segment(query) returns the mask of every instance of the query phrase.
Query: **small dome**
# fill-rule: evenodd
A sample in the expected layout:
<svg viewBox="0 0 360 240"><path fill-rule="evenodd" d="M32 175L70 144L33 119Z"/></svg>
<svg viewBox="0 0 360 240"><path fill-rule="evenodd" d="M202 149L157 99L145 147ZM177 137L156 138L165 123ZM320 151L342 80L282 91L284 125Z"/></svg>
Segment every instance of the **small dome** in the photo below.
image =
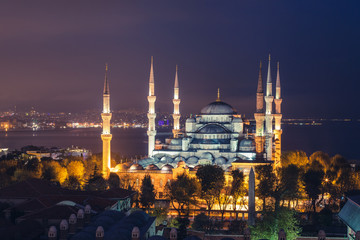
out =
<svg viewBox="0 0 360 240"><path fill-rule="evenodd" d="M129 169L131 171L144 170L144 168L140 165L136 163L132 165L131 166Z"/></svg>
<svg viewBox="0 0 360 240"><path fill-rule="evenodd" d="M201 155L201 159L207 159L212 161L214 158L212 154L208 152L206 152Z"/></svg>
<svg viewBox="0 0 360 240"><path fill-rule="evenodd" d="M186 123L195 123L196 122L195 118L188 118L186 121Z"/></svg>
<svg viewBox="0 0 360 240"><path fill-rule="evenodd" d="M161 171L166 172L171 172L173 168L174 167L169 164L165 164L161 169Z"/></svg>
<svg viewBox="0 0 360 240"><path fill-rule="evenodd" d="M126 164L118 164L115 166L115 170L120 171L127 171L128 167Z"/></svg>
<svg viewBox="0 0 360 240"><path fill-rule="evenodd" d="M255 144L253 140L248 139L244 139L240 141L239 146L239 150L242 151L248 152L250 151L254 151L255 149Z"/></svg>
<svg viewBox="0 0 360 240"><path fill-rule="evenodd" d="M194 156L190 157L189 157L186 162L188 164L193 165L198 163L198 158Z"/></svg>
<svg viewBox="0 0 360 240"><path fill-rule="evenodd" d="M220 114L225 114L229 115L234 114L236 113L235 109L230 105L224 102L220 101L216 101L209 104L203 108L201 110L201 114L215 114L213 115Z"/></svg>
<svg viewBox="0 0 360 240"><path fill-rule="evenodd" d="M149 170L159 170L159 169L155 164L151 164L149 165L144 169Z"/></svg>
<svg viewBox="0 0 360 240"><path fill-rule="evenodd" d="M198 132L201 133L209 134L218 133L225 133L229 132L228 130L221 126L216 124L209 124L199 130Z"/></svg>
<svg viewBox="0 0 360 240"><path fill-rule="evenodd" d="M215 164L220 166L226 164L227 160L227 159L223 157L219 157L215 159Z"/></svg>

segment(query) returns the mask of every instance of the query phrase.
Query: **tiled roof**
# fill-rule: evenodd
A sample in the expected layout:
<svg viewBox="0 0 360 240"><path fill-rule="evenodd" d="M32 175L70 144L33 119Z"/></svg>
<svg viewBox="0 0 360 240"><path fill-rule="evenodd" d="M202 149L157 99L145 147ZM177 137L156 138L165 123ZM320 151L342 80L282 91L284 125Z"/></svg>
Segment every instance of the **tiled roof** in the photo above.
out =
<svg viewBox="0 0 360 240"><path fill-rule="evenodd" d="M348 200L344 206L341 210L338 215L345 224L349 226L352 230L356 231L360 231L360 206L357 201L360 199L360 195L357 196L349 197L348 196ZM352 200L354 199L355 201Z"/></svg>

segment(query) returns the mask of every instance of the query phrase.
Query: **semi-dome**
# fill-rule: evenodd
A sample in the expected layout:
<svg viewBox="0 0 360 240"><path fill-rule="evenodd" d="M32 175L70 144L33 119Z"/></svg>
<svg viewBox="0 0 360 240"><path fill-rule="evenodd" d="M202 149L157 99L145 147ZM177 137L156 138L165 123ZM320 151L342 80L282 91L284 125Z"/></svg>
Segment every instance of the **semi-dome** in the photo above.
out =
<svg viewBox="0 0 360 240"><path fill-rule="evenodd" d="M173 161L173 159L169 156L163 156L160 160L160 162L165 163L172 163Z"/></svg>
<svg viewBox="0 0 360 240"><path fill-rule="evenodd" d="M198 158L194 156L192 156L188 158L186 162L188 164L193 165L198 163Z"/></svg>
<svg viewBox="0 0 360 240"><path fill-rule="evenodd" d="M199 130L199 133L209 134L218 133L226 133L230 131L221 126L216 124L209 124Z"/></svg>
<svg viewBox="0 0 360 240"><path fill-rule="evenodd" d="M178 157L175 157L173 162L176 163L180 161L183 161L185 159L181 156L176 156Z"/></svg>
<svg viewBox="0 0 360 240"><path fill-rule="evenodd" d="M202 153L201 158L202 159L207 159L212 161L214 159L213 155L209 152L204 152L206 153Z"/></svg>
<svg viewBox="0 0 360 240"><path fill-rule="evenodd" d="M203 108L201 110L201 114L235 114L236 112L234 108L230 105L224 102L220 101L216 101L209 104Z"/></svg>

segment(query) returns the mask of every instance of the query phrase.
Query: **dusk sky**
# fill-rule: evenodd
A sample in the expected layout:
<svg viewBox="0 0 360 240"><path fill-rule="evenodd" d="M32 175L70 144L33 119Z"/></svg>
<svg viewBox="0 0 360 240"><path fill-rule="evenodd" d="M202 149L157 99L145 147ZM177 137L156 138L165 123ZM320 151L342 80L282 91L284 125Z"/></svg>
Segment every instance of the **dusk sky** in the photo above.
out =
<svg viewBox="0 0 360 240"><path fill-rule="evenodd" d="M109 63L109 73L112 110L133 109L146 110L148 105L147 100L150 58L154 56L156 106L158 110L171 112L175 65L179 64L179 75L181 106L182 113L198 113L203 106L216 99L217 88L221 88L221 99L235 107L240 113L252 116L255 109L255 98L258 74L259 61L263 61L263 79L266 80L267 59L270 52L272 59L272 79L276 79L276 60L280 63L284 118L295 117L339 117L360 118L360 102L358 98L360 86L360 1L141 1L18 1L1 1L0 6L0 79L1 83L0 110L6 110L15 106L20 110L26 110L33 106L39 111L54 112L79 112L90 109L101 109L105 62Z"/></svg>

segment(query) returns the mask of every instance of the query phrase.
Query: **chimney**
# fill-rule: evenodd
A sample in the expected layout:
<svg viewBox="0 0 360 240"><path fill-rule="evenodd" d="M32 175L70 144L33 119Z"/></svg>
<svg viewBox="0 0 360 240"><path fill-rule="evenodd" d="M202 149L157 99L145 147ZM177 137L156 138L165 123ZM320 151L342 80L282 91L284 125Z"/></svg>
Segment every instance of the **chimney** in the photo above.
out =
<svg viewBox="0 0 360 240"><path fill-rule="evenodd" d="M57 230L55 226L51 226L49 229L48 234L48 239L51 240L57 240Z"/></svg>
<svg viewBox="0 0 360 240"><path fill-rule="evenodd" d="M96 240L103 240L104 238L104 230L102 226L98 226L96 230Z"/></svg>
<svg viewBox="0 0 360 240"><path fill-rule="evenodd" d="M324 230L320 230L318 233L318 240L326 240L326 234Z"/></svg>
<svg viewBox="0 0 360 240"><path fill-rule="evenodd" d="M134 240L139 240L140 238L140 232L139 228L135 226L132 231L132 234L131 239Z"/></svg>
<svg viewBox="0 0 360 240"><path fill-rule="evenodd" d="M77 213L77 229L82 229L84 225L84 211L83 209L79 209Z"/></svg>
<svg viewBox="0 0 360 240"><path fill-rule="evenodd" d="M67 220L63 219L62 220L60 223L60 236L59 240L67 240L68 238L68 234L69 226Z"/></svg>
<svg viewBox="0 0 360 240"><path fill-rule="evenodd" d="M84 209L85 215L85 223L89 223L91 218L91 207L90 205L86 205Z"/></svg>
<svg viewBox="0 0 360 240"><path fill-rule="evenodd" d="M284 230L282 229L281 228L278 234L278 240L286 240L286 234Z"/></svg>
<svg viewBox="0 0 360 240"><path fill-rule="evenodd" d="M170 240L177 240L177 232L176 228L172 228L170 232Z"/></svg>
<svg viewBox="0 0 360 240"><path fill-rule="evenodd" d="M77 219L75 215L76 214L71 214L69 218L69 234L75 234L76 232Z"/></svg>

